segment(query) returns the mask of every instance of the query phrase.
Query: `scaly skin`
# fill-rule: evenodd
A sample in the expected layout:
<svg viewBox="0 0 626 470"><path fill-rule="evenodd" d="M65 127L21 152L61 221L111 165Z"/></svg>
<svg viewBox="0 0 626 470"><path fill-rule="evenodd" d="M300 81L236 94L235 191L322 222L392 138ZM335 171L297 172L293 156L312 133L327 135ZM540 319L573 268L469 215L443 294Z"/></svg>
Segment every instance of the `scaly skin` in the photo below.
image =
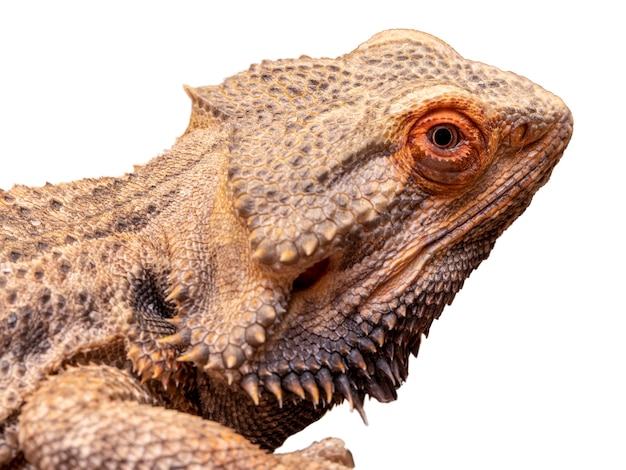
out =
<svg viewBox="0 0 626 470"><path fill-rule="evenodd" d="M441 40L416 31L394 30L378 34L351 53L336 59L301 59L264 62L213 87L185 88L194 105L189 127L172 148L129 175L34 188L19 186L0 194L1 237L0 258L0 467L91 468L107 465L126 468L344 468L352 466L351 456L339 440L328 440L300 452L283 455L271 454L284 440L345 399L362 414L366 395L384 402L396 399L396 390L406 378L409 354L417 354L421 339L473 270L487 257L498 236L525 210L535 192L546 182L572 135L572 116L560 99L522 77L462 58Z"/></svg>

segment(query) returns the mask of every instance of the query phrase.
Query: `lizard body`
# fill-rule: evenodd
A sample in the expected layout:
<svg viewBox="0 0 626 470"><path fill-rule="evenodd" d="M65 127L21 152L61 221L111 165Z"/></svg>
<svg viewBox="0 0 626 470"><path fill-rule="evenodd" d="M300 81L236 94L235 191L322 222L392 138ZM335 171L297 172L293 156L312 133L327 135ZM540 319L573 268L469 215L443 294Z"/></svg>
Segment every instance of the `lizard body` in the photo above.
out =
<svg viewBox="0 0 626 470"><path fill-rule="evenodd" d="M168 151L123 177L93 179L36 188L17 186L0 194L0 389L0 467L85 468L106 465L136 468L183 466L209 468L344 468L352 465L349 454L338 441L327 440L301 452L279 455L268 453L344 399L362 414L364 397L390 402L407 376L409 355L417 354L422 336L462 286L464 280L488 255L499 235L520 215L550 175L572 135L572 116L561 100L523 77L463 58L443 42L427 34L406 30L383 31L342 58L265 61L224 81L223 85L185 89L193 101L189 128Z"/></svg>

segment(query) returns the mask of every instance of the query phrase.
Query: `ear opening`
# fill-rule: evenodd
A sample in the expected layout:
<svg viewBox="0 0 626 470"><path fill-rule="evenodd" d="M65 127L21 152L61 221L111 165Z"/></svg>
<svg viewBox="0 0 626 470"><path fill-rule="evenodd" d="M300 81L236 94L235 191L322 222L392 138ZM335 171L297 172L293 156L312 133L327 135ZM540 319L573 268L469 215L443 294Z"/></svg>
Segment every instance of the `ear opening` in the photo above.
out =
<svg viewBox="0 0 626 470"><path fill-rule="evenodd" d="M329 263L329 258L326 258L321 261L315 264L309 268L301 274L294 280L292 288L293 288L293 291L301 291L306 289L310 287L316 283L327 271Z"/></svg>

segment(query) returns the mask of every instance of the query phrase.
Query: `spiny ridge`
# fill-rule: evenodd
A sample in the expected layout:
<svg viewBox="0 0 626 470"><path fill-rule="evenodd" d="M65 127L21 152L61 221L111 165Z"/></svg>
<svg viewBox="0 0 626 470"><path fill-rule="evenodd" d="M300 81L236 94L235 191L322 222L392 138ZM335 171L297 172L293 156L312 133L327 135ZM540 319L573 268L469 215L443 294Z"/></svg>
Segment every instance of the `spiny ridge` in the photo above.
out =
<svg viewBox="0 0 626 470"><path fill-rule="evenodd" d="M241 386L256 404L260 399L260 394L264 391L268 392L276 398L278 404L281 408L286 397L295 401L307 400L315 406L328 407L346 400L352 410L356 410L367 425L367 418L364 411L364 397L369 396L383 403L394 401L397 397L396 389L405 381L408 375L408 356L417 353L421 339L420 333L414 338L403 338L403 330L422 331L424 321L409 316L399 316L389 313L362 330L365 335L345 343L341 351L326 352L315 357L318 366L313 367L309 361L297 357L280 367L269 368L261 366L259 373L243 373L243 378L239 378ZM400 304L390 306L397 309Z"/></svg>
<svg viewBox="0 0 626 470"><path fill-rule="evenodd" d="M329 370L325 368L321 368L316 374L316 380L325 393L325 399L326 403L331 403L334 391L334 384L332 379L332 375Z"/></svg>
<svg viewBox="0 0 626 470"><path fill-rule="evenodd" d="M320 400L319 391L314 376L309 372L304 372L300 378L300 381L303 388L309 396L313 404L316 406L318 405Z"/></svg>
<svg viewBox="0 0 626 470"><path fill-rule="evenodd" d="M252 399L256 406L259 404L260 397L259 392L259 382L258 377L254 374L248 374L241 380L240 384L243 389Z"/></svg>
<svg viewBox="0 0 626 470"><path fill-rule="evenodd" d="M293 393L301 399L305 399L305 393L299 378L295 373L291 373L283 378L282 382L285 389Z"/></svg>
<svg viewBox="0 0 626 470"><path fill-rule="evenodd" d="M169 336L158 339L157 342L161 344L167 344L173 346L185 346L189 345L190 337L190 330L184 329Z"/></svg>
<svg viewBox="0 0 626 470"><path fill-rule="evenodd" d="M282 408L283 402L283 390L281 386L281 380L275 373L265 377L263 384L265 389L276 397L280 408Z"/></svg>
<svg viewBox="0 0 626 470"><path fill-rule="evenodd" d="M193 362L196 366L201 367L207 364L210 356L210 352L208 346L203 343L201 343L194 346L193 348L177 358L178 361L183 362Z"/></svg>
<svg viewBox="0 0 626 470"><path fill-rule="evenodd" d="M159 348L155 343L143 342L132 344L129 348L127 354L132 364L132 370L139 376L142 383L146 383L151 380L158 380L166 390L171 380L176 378L181 366L176 361L177 352L175 348L165 345Z"/></svg>

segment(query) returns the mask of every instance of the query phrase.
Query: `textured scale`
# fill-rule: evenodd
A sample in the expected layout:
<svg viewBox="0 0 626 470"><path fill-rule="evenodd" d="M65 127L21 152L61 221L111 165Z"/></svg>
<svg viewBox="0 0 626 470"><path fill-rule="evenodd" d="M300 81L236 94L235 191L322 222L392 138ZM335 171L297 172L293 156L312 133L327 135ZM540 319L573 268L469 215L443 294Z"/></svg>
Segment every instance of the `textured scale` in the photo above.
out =
<svg viewBox="0 0 626 470"><path fill-rule="evenodd" d="M521 76L463 58L441 40L417 31L394 30L381 33L340 58L265 61L214 86L185 89L193 103L189 127L170 149L124 177L93 179L36 188L16 186L0 196L0 468L92 468L106 465L142 468L181 466L192 468L347 468L354 462L340 440L327 440L290 455L271 454L288 437L324 415L331 407L346 400L365 419L364 401L368 396L389 403L407 377L409 355L417 355L423 337L475 268L488 256L499 235L525 210L535 192L546 182L572 136L572 115L560 99Z"/></svg>

